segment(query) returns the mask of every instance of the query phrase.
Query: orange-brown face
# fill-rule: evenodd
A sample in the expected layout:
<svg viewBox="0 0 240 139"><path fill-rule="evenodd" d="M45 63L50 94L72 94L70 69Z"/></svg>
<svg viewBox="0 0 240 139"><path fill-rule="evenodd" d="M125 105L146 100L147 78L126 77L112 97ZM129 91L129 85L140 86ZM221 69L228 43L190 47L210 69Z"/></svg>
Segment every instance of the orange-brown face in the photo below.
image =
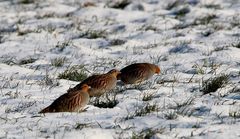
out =
<svg viewBox="0 0 240 139"><path fill-rule="evenodd" d="M157 66L155 66L155 73L159 74L160 72L160 68Z"/></svg>
<svg viewBox="0 0 240 139"><path fill-rule="evenodd" d="M110 74L117 78L117 74L118 76L121 72L115 69L113 69L109 71L108 74Z"/></svg>
<svg viewBox="0 0 240 139"><path fill-rule="evenodd" d="M91 87L86 84L84 84L81 86L81 90L87 92L88 92L88 91Z"/></svg>

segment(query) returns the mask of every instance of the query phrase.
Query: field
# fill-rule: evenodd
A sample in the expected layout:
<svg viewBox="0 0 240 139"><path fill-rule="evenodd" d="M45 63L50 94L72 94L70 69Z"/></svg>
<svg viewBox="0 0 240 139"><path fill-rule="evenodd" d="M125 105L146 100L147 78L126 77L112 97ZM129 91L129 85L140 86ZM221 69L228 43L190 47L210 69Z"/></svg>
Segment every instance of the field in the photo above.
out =
<svg viewBox="0 0 240 139"><path fill-rule="evenodd" d="M129 138L136 139L147 138L166 139L179 138L236 139L240 137L240 2L236 0L132 0L118 0L114 1L100 0L56 0L8 0L0 2L0 127L0 138L19 139L24 138L29 139L38 138L95 139ZM98 73L105 73L114 68L119 69L136 62L147 62L159 65L161 69L161 74L155 75L150 79L140 84L123 86L120 82L114 90L99 98L92 98L85 111L80 113L67 113L37 114L40 110L52 103L58 97L90 75Z"/></svg>

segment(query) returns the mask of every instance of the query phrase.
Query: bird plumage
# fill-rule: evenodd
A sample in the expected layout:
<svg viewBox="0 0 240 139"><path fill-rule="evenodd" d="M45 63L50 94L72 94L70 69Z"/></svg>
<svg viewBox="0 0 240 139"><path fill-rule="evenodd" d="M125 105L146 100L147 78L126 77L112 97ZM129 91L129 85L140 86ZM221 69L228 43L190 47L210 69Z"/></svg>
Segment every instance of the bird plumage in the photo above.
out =
<svg viewBox="0 0 240 139"><path fill-rule="evenodd" d="M150 78L155 74L159 74L160 72L160 68L156 65L148 63L134 63L136 64L132 64L120 70L121 74L120 73L117 77L118 80L120 80L126 84L134 84L139 83Z"/></svg>
<svg viewBox="0 0 240 139"><path fill-rule="evenodd" d="M61 112L78 112L83 110L84 108L88 103L90 98L89 97L88 91L90 87L88 85L84 84L79 88L79 90L69 92L62 95L58 98L49 106L40 111L39 113L44 113Z"/></svg>
<svg viewBox="0 0 240 139"><path fill-rule="evenodd" d="M78 90L81 85L83 84L87 84L92 87L91 88L89 91L89 95L98 97L105 93L106 92L111 90L116 86L117 80L117 76L120 72L118 70L114 69L107 73L98 75L93 75L89 77L73 88L71 88L67 91L70 92L76 90Z"/></svg>

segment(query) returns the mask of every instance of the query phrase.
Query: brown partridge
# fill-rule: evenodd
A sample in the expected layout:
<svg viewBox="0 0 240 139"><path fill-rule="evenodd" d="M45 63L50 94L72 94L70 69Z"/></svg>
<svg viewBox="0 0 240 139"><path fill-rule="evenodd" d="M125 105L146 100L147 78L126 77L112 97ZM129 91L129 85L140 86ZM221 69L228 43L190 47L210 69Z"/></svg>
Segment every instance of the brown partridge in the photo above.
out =
<svg viewBox="0 0 240 139"><path fill-rule="evenodd" d="M49 106L40 111L39 113L45 113L62 112L79 112L84 110L84 108L88 103L90 98L89 97L88 91L90 87L86 84L84 84L79 87L79 90L75 91L73 91L66 93L62 95L58 98Z"/></svg>
<svg viewBox="0 0 240 139"><path fill-rule="evenodd" d="M120 80L126 84L134 84L139 83L152 77L155 73L158 74L160 73L160 68L156 65L148 63L134 63L136 64L132 64L120 70L121 74L120 73L117 77L119 81Z"/></svg>
<svg viewBox="0 0 240 139"><path fill-rule="evenodd" d="M89 77L73 88L71 88L67 91L69 92L77 90L79 90L79 87L83 84L87 84L92 87L91 88L89 91L89 95L92 96L98 97L105 93L106 92L112 90L116 85L117 81L117 77L120 72L118 70L114 69L113 69L108 72L104 74L97 75L93 75Z"/></svg>

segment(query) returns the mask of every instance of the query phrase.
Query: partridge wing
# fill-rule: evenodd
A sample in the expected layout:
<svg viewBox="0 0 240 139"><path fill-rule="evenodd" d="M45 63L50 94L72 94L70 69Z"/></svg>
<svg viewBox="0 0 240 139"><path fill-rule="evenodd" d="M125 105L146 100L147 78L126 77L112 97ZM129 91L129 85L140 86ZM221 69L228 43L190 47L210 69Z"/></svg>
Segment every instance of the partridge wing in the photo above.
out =
<svg viewBox="0 0 240 139"><path fill-rule="evenodd" d="M57 111L71 111L72 109L75 105L73 105L77 102L75 101L81 101L79 97L80 94L79 93L81 92L77 91L72 91L68 93L66 93L64 94L55 100L52 104L52 108L53 108Z"/></svg>

